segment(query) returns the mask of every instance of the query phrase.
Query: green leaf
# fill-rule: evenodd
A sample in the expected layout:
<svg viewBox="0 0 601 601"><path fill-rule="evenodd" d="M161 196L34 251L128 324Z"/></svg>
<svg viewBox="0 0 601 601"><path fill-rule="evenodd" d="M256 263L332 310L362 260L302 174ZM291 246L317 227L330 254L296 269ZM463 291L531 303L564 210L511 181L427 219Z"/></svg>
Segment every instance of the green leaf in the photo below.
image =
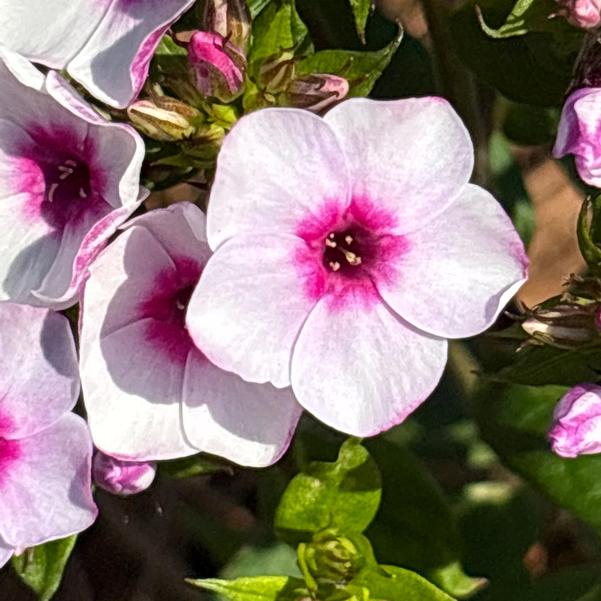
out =
<svg viewBox="0 0 601 601"><path fill-rule="evenodd" d="M545 31L558 32L570 27L565 19L550 18L551 15L557 12L558 8L555 0L517 0L511 11L502 25L497 28L488 27L480 11L478 13L481 27L486 34L493 38L500 39L524 35L530 31Z"/></svg>
<svg viewBox="0 0 601 601"><path fill-rule="evenodd" d="M234 471L232 466L217 458L203 454L199 454L190 457L160 462L159 467L161 473L165 474L172 478L181 479L201 475L210 475L215 473L224 472L232 475Z"/></svg>
<svg viewBox="0 0 601 601"><path fill-rule="evenodd" d="M601 455L582 456L574 459L564 459L551 452L546 436L552 421L553 410L566 388L555 386L536 387L531 386L491 384L482 388L476 399L477 417L483 436L507 466L517 472L558 504L570 510L601 533L601 506L598 501L601 496Z"/></svg>
<svg viewBox="0 0 601 601"><path fill-rule="evenodd" d="M293 50L299 46L308 34L307 30L296 10L294 0L282 0L281 3L273 2L262 11L253 23L253 40L249 58L251 69L254 73L254 66L266 59L279 55L283 52Z"/></svg>
<svg viewBox="0 0 601 601"><path fill-rule="evenodd" d="M365 42L365 29L370 12L373 10L374 4L373 0L349 0L350 2L354 17L357 33L364 44Z"/></svg>
<svg viewBox="0 0 601 601"><path fill-rule="evenodd" d="M14 556L11 564L18 575L38 596L39 601L50 601L60 586L64 570L77 540L77 535L69 537L40 545L29 549L19 556Z"/></svg>
<svg viewBox="0 0 601 601"><path fill-rule="evenodd" d="M380 502L381 492L381 480L377 465L364 447L355 439L349 439L341 446L337 461L333 463L317 462L310 463L304 471L296 476L289 484L276 511L275 526L285 540L294 544L311 539L312 534L327 528L336 528L343 534L362 533L376 514Z"/></svg>
<svg viewBox="0 0 601 601"><path fill-rule="evenodd" d="M239 578L232 581L216 579L200 579L196 580L188 579L188 583L194 586L217 593L230 601L294 601L300 597L305 584L302 579L284 576L258 576Z"/></svg>
<svg viewBox="0 0 601 601"><path fill-rule="evenodd" d="M416 573L394 566L381 566L381 568L362 572L361 577L353 581L353 584L362 585L370 591L370 599L392 601L453 601L451 597Z"/></svg>
<svg viewBox="0 0 601 601"><path fill-rule="evenodd" d="M367 96L384 70L388 65L400 44L402 39L402 31L385 47L376 51L363 52L342 50L321 50L301 60L297 66L297 74L326 73L342 76L349 80L350 88L349 96Z"/></svg>
<svg viewBox="0 0 601 601"><path fill-rule="evenodd" d="M247 0L247 4L252 20L273 0Z"/></svg>
<svg viewBox="0 0 601 601"><path fill-rule="evenodd" d="M585 381L596 381L599 377L599 372L601 368L601 347L599 345L586 348L569 350L548 346L531 346L519 351L513 363L489 376L490 380L500 382L531 385L562 385L569 386Z"/></svg>
<svg viewBox="0 0 601 601"><path fill-rule="evenodd" d="M270 545L258 546L246 546L239 550L221 571L220 576L227 579L263 575L276 575L301 576L296 561L296 554L293 548L282 542L277 542Z"/></svg>
<svg viewBox="0 0 601 601"><path fill-rule="evenodd" d="M460 563L461 551L461 540L455 519L439 487L427 470L405 447L382 438L367 441L366 445L381 470L384 486L380 508L376 518L366 533L373 545L376 555L381 562L406 566L423 574L456 596L465 597L482 587L485 581L480 578L471 578L464 573Z"/></svg>
<svg viewBox="0 0 601 601"><path fill-rule="evenodd" d="M452 16L449 24L457 53L466 65L479 77L511 100L539 106L560 106L571 79L573 65L582 42L583 34L574 28L567 28L558 35L547 32L532 32L509 39L493 39L482 30L473 3L469 2ZM478 2L487 23L502 23L513 6L513 0L483 0Z"/></svg>

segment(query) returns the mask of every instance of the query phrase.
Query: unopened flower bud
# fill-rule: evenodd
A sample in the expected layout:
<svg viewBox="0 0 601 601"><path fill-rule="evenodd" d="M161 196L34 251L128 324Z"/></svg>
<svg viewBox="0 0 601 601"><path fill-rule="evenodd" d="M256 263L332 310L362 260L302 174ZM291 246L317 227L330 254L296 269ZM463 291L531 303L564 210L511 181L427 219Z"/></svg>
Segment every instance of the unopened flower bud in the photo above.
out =
<svg viewBox="0 0 601 601"><path fill-rule="evenodd" d="M593 384L585 383L573 387L562 397L555 409L553 419L553 423L548 435L554 452L562 457L571 458L581 455L601 453L601 387Z"/></svg>
<svg viewBox="0 0 601 601"><path fill-rule="evenodd" d="M268 93L275 94L285 92L295 77L296 66L293 51L285 51L278 55L264 61L261 66L259 74L259 79L261 87Z"/></svg>
<svg viewBox="0 0 601 601"><path fill-rule="evenodd" d="M188 49L188 56L194 83L203 95L217 98L223 102L229 102L238 96L242 91L246 66L246 60L242 52L220 34L198 31L191 37Z"/></svg>
<svg viewBox="0 0 601 601"><path fill-rule="evenodd" d="M333 583L340 584L350 582L359 568L360 554L358 550L351 540L343 536L337 536L335 532L325 531L314 538L313 542L299 545L298 551L299 555L299 562L308 573L309 577L319 584L326 583Z"/></svg>
<svg viewBox="0 0 601 601"><path fill-rule="evenodd" d="M597 27L601 22L601 0L557 0L560 8L556 14L563 16L574 26L584 29L591 29Z"/></svg>
<svg viewBox="0 0 601 601"><path fill-rule="evenodd" d="M341 100L349 93L349 83L345 78L329 74L312 74L295 78L289 85L285 95L287 105L310 110L316 112L320 112Z"/></svg>
<svg viewBox="0 0 601 601"><path fill-rule="evenodd" d="M113 494L125 496L136 494L146 490L152 483L156 474L156 462L135 462L123 461L97 451L93 460L93 477L96 485Z"/></svg>
<svg viewBox="0 0 601 601"><path fill-rule="evenodd" d="M246 0L205 0L203 10L203 29L207 31L217 33L226 38L236 47L246 54L249 48L251 33L251 19Z"/></svg>
<svg viewBox="0 0 601 601"><path fill-rule="evenodd" d="M193 135L196 130L197 123L201 121L201 113L196 109L176 99L165 97L158 97L153 100L140 100L129 106L127 110L131 122L143 133L153 139L166 142L172 142L185 139Z"/></svg>
<svg viewBox="0 0 601 601"><path fill-rule="evenodd" d="M591 342L599 337L598 318L598 306L592 303L588 305L564 304L547 309L539 309L521 323L522 327L530 336L541 342L562 348L574 348Z"/></svg>

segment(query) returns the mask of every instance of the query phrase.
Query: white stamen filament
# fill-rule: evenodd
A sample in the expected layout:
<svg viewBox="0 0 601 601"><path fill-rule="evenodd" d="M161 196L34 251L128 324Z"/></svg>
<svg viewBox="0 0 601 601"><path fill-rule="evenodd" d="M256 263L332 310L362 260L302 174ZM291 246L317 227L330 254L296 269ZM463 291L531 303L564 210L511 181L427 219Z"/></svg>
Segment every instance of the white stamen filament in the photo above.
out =
<svg viewBox="0 0 601 601"><path fill-rule="evenodd" d="M52 183L50 187L48 193L48 202L52 203L54 199L54 195L59 185L58 183Z"/></svg>

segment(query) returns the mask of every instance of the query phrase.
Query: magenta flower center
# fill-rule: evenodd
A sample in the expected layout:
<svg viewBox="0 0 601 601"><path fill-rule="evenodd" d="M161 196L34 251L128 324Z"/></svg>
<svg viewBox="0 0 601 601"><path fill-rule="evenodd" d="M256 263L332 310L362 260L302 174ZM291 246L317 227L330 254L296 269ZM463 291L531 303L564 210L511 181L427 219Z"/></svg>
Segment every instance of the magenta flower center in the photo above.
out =
<svg viewBox="0 0 601 601"><path fill-rule="evenodd" d="M68 158L58 164L50 164L42 166L46 184L46 202L53 204L69 205L78 198L84 200L88 198L91 192L90 175L88 166L84 163L73 158Z"/></svg>
<svg viewBox="0 0 601 601"><path fill-rule="evenodd" d="M5 439L0 436L0 486L4 479L8 474L12 464L19 459L21 453L18 441Z"/></svg>

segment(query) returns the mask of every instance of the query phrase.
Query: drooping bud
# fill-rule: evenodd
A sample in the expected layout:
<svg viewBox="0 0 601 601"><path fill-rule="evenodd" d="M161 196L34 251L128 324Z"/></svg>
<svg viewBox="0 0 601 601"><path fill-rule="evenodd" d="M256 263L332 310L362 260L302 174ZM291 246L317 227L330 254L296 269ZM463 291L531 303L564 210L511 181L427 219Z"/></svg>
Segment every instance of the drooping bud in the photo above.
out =
<svg viewBox="0 0 601 601"><path fill-rule="evenodd" d="M564 17L574 26L584 29L590 29L595 28L601 24L601 0L557 0L560 8L556 14Z"/></svg>
<svg viewBox="0 0 601 601"><path fill-rule="evenodd" d="M186 103L169 97L158 97L153 100L141 100L135 102L127 108L128 116L136 128L149 137L158 141L173 142L182 140L191 137L202 120L201 112Z"/></svg>
<svg viewBox="0 0 601 601"><path fill-rule="evenodd" d="M601 453L601 387L593 384L585 383L573 387L562 397L555 409L553 419L553 423L548 435L554 452L562 457L571 458L581 455Z"/></svg>
<svg viewBox="0 0 601 601"><path fill-rule="evenodd" d="M136 494L146 490L152 483L156 474L156 462L133 462L123 461L97 451L93 460L93 477L96 485L113 494L124 496Z"/></svg>
<svg viewBox="0 0 601 601"><path fill-rule="evenodd" d="M233 45L241 50L245 54L248 52L251 34L251 19L246 0L205 0L202 15L203 29L206 31L217 33L230 41Z"/></svg>
<svg viewBox="0 0 601 601"><path fill-rule="evenodd" d="M314 581L315 586L326 584L345 584L351 581L359 568L361 557L359 550L349 538L337 535L334 531L327 530L315 536L311 543L302 543L298 548L298 554L299 564L305 576L308 576L308 581Z"/></svg>
<svg viewBox="0 0 601 601"><path fill-rule="evenodd" d="M296 63L293 51L285 51L264 61L260 67L259 76L260 87L270 94L276 94L285 92L295 77L296 67Z"/></svg>
<svg viewBox="0 0 601 601"><path fill-rule="evenodd" d="M193 80L196 86L204 96L217 98L223 102L229 102L235 98L242 92L246 67L246 60L243 53L221 34L198 31L191 37L188 47L188 56Z"/></svg>
<svg viewBox="0 0 601 601"><path fill-rule="evenodd" d="M597 324L599 307L596 303L583 305L575 304L561 304L548 309L538 309L532 312L530 316L522 322L522 328L537 341L561 348L575 348L591 342L599 338L600 332Z"/></svg>
<svg viewBox="0 0 601 601"><path fill-rule="evenodd" d="M349 93L349 82L345 78L329 74L311 74L298 77L293 80L288 87L285 94L285 100L287 105L310 110L318 113L323 111L344 98Z"/></svg>

